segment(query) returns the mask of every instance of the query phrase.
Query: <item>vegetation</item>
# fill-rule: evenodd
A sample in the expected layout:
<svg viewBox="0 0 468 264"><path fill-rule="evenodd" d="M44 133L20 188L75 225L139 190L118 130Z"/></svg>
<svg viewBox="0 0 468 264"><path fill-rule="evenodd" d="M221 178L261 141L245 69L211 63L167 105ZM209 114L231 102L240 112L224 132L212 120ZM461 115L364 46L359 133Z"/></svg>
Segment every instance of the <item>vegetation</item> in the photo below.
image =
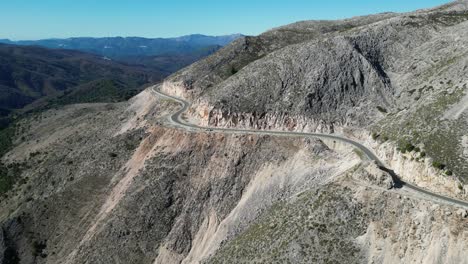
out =
<svg viewBox="0 0 468 264"><path fill-rule="evenodd" d="M131 66L113 61L105 60L98 56L67 50L52 50L36 47L31 47L0 45L0 83L2 83L2 93L0 93L0 118L4 118L16 109L20 109L39 99L44 99L34 104L34 108L47 108L48 104L61 105L70 103L93 102L111 102L125 100L142 89L142 85L160 80L170 73L147 69L141 66Z"/></svg>
<svg viewBox="0 0 468 264"><path fill-rule="evenodd" d="M20 259L19 259L17 251L13 247L9 246L6 246L6 248L3 254L4 259L3 259L5 264L16 264L20 263Z"/></svg>
<svg viewBox="0 0 468 264"><path fill-rule="evenodd" d="M360 149L354 148L353 150L358 156L361 160L365 158L364 154Z"/></svg>
<svg viewBox="0 0 468 264"><path fill-rule="evenodd" d="M441 170L450 168L450 173L461 176L467 175L468 171L465 163L457 155L461 152L459 142L461 137L467 132L468 128L466 123L443 118L444 114L448 108L457 103L465 96L465 88L456 86L449 89L452 91L448 94L445 89L438 93L433 95L432 98L412 111L403 114L388 115L374 126L373 135L379 135L380 140L383 136L383 132L391 140L396 142L398 148L401 152L405 153L410 151L419 152L419 158L431 157L435 162L435 167ZM420 89L431 89L426 86ZM424 146L424 148L420 148L416 146ZM426 92L436 92L427 90Z"/></svg>
<svg viewBox="0 0 468 264"><path fill-rule="evenodd" d="M12 189L13 185L17 182L21 175L22 169L22 164L18 163L14 163L6 165L0 162L0 195L2 195ZM23 181L19 183L24 183L24 181Z"/></svg>
<svg viewBox="0 0 468 264"><path fill-rule="evenodd" d="M233 75L236 74L238 71L234 66L231 66L230 72L232 76Z"/></svg>
<svg viewBox="0 0 468 264"><path fill-rule="evenodd" d="M219 50L222 46L214 45L210 45L193 51L189 53L173 53L153 56L141 55L119 58L125 62L134 65L142 65L145 67L150 69L155 72L160 72L167 76L189 65L210 55Z"/></svg>
<svg viewBox="0 0 468 264"><path fill-rule="evenodd" d="M411 152L417 148L412 144L408 142L405 143L401 144L400 145L400 150L402 153ZM419 148L418 149L419 151Z"/></svg>
<svg viewBox="0 0 468 264"><path fill-rule="evenodd" d="M21 164L17 163L7 164L9 165L3 164L0 160L0 195L4 194L10 190L18 179L21 174ZM8 152L13 146L13 141L15 134L16 128L16 124L12 124L6 128L0 130L0 158Z"/></svg>
<svg viewBox="0 0 468 264"><path fill-rule="evenodd" d="M385 142L389 140L389 137L388 136L384 134L381 134L374 132L371 135L372 139L375 140L380 140L381 142Z"/></svg>
<svg viewBox="0 0 468 264"><path fill-rule="evenodd" d="M380 106L377 106L377 110L381 112L382 113L387 113L387 110L384 108Z"/></svg>
<svg viewBox="0 0 468 264"><path fill-rule="evenodd" d="M432 166L440 170L441 170L445 169L446 165L437 161L433 161L432 164Z"/></svg>
<svg viewBox="0 0 468 264"><path fill-rule="evenodd" d="M14 131L13 125L12 125L8 127L0 130L0 157L4 157L3 156L12 146ZM10 190L14 183L14 179L10 173L9 172L9 168L0 161L0 195L3 194L9 190Z"/></svg>
<svg viewBox="0 0 468 264"><path fill-rule="evenodd" d="M0 162L0 195L5 193L10 190L14 183L14 181L12 177L8 174L8 169L4 164Z"/></svg>
<svg viewBox="0 0 468 264"><path fill-rule="evenodd" d="M434 22L442 24L446 26L448 25L452 25L460 23L464 21L468 20L468 14L466 13L458 13L454 12L452 13L436 13L430 14L428 18Z"/></svg>
<svg viewBox="0 0 468 264"><path fill-rule="evenodd" d="M365 231L364 227L367 220L363 218L366 214L352 205L351 199L346 199L350 194L346 187L329 186L320 190L308 191L300 195L297 200L290 202L280 202L271 207L241 234L226 244L210 259L207 263L242 263L246 262L253 263L291 263L291 247L297 245L302 253L295 255L297 263L357 263L357 259L362 258L360 251L349 237L355 237ZM351 210L355 212L351 214L343 213Z"/></svg>
<svg viewBox="0 0 468 264"><path fill-rule="evenodd" d="M44 252L47 246L45 242L41 242L35 241L33 243L33 255L36 256L40 256L44 258L47 256Z"/></svg>
<svg viewBox="0 0 468 264"><path fill-rule="evenodd" d="M9 151L12 146L13 142L13 138L15 134L15 126L16 125L12 124L6 128L0 129L0 157L4 157L3 156L7 151Z"/></svg>
<svg viewBox="0 0 468 264"><path fill-rule="evenodd" d="M110 79L101 79L87 84L82 86L77 90L68 92L56 99L50 101L52 105L63 105L77 103L84 103L107 102L116 102L128 100L139 92L139 89L130 89L126 88L126 84L119 81L114 80Z"/></svg>

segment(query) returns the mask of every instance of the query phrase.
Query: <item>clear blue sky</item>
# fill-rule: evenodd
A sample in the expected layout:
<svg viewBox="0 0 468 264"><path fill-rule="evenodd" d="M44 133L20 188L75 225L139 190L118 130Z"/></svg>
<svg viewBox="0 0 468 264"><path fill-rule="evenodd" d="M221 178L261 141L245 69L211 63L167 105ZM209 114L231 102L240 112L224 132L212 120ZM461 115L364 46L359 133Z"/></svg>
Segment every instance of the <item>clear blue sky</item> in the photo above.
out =
<svg viewBox="0 0 468 264"><path fill-rule="evenodd" d="M336 19L387 11L402 12L439 5L450 1L442 0L289 0L0 0L0 38L21 39L35 39L55 37L93 36L91 37L113 36L171 37L195 33L211 35L220 35L234 33L241 33L249 35L256 35L271 28L300 20L319 19Z"/></svg>

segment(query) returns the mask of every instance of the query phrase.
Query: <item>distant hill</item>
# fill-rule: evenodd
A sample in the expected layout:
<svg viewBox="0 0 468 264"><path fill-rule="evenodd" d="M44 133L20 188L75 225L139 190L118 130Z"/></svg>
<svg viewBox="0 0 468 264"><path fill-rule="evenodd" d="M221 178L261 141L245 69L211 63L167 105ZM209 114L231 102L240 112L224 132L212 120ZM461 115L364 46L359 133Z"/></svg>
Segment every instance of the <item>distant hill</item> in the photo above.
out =
<svg viewBox="0 0 468 264"><path fill-rule="evenodd" d="M40 98L47 99L48 103L107 101L115 101L122 100L136 93L143 84L158 81L167 76L168 72L151 70L141 66L135 66L117 62L95 55L69 50L52 50L39 47L19 46L0 44L0 117L8 115L11 111L22 108ZM92 94L80 92L93 90Z"/></svg>
<svg viewBox="0 0 468 264"><path fill-rule="evenodd" d="M214 53L223 47L219 45L212 45L208 46L205 46L186 54L164 54L153 56L132 56L122 57L118 59L129 64L137 65L149 68L154 70L166 72L169 74L173 73L188 65Z"/></svg>
<svg viewBox="0 0 468 264"><path fill-rule="evenodd" d="M91 102L110 102L124 100L140 91L145 84L159 81L176 71L215 52L223 46L240 35L234 35L215 37L200 35L192 35L183 37L170 39L121 38L102 38L98 39L90 38L53 39L33 41L11 41L3 38L0 42L10 44L0 44L0 128L3 120L13 111L21 109L28 105L27 110L60 104ZM95 54L85 53L81 51L87 51Z"/></svg>
<svg viewBox="0 0 468 264"><path fill-rule="evenodd" d="M7 39L0 39L1 43L21 45L33 45L56 49L68 49L77 50L100 55L115 59L132 56L154 56L168 54L190 54L208 46L224 46L243 35L237 34L222 36L208 36L197 34L173 38L152 38L130 37L121 37L89 38L85 37L61 39L49 39L30 41L11 41Z"/></svg>

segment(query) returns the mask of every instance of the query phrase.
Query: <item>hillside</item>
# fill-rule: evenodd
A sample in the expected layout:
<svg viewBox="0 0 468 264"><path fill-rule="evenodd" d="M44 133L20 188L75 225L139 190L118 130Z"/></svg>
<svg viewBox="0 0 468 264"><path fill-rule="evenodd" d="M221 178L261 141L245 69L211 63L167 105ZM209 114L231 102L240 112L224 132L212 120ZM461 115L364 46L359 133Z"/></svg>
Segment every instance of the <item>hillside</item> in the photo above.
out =
<svg viewBox="0 0 468 264"><path fill-rule="evenodd" d="M5 45L0 45L0 87L1 91L0 102L0 107L7 111L22 108L40 98L46 97L51 98L59 97L63 100L79 93L76 89L93 89L97 92L104 89L115 90L111 93L92 99L84 99L83 102L102 101L113 101L124 98L137 92L140 86L149 82L161 80L168 73L164 72L153 72L141 67L130 66L103 59L102 57L69 50L52 50L36 47L28 47ZM82 101L77 96L71 100ZM118 82L120 87L116 87Z"/></svg>
<svg viewBox="0 0 468 264"><path fill-rule="evenodd" d="M395 14L386 14L339 21L306 21L278 28L257 37L243 38L224 48L219 52L173 75L166 80L165 91L186 97L196 102L193 110L195 118L206 124L226 127L235 126L313 131L338 132L366 129L375 133L375 139L392 140L403 153L407 146L433 158L435 165L450 175L454 174L464 181L468 179L465 132L468 124L465 104L467 65L465 45L467 39L459 34L467 29L466 1L458 1L439 8L399 15Z"/></svg>
<svg viewBox="0 0 468 264"><path fill-rule="evenodd" d="M31 46L17 46L0 44L0 118L8 116L11 112L28 106L26 110L73 103L96 102L114 102L128 99L141 91L144 84L161 81L165 77L178 70L218 50L219 46L204 47L185 55L168 54L156 56L138 56L122 58L123 62L119 62L107 59L100 56L69 50L54 50Z"/></svg>
<svg viewBox="0 0 468 264"><path fill-rule="evenodd" d="M204 46L189 53L183 54L171 53L152 56L127 56L119 58L119 60L132 65L138 65L142 66L159 71L163 71L168 73L169 75L189 65L214 53L223 47L219 45L210 45L208 46Z"/></svg>
<svg viewBox="0 0 468 264"><path fill-rule="evenodd" d="M240 38L209 56L148 87L127 101L99 103L65 104L26 116L9 128L0 167L0 263L43 264L122 263L175 264L200 263L403 263L468 264L468 169L467 55L468 1L462 0L438 7L401 14L387 13L335 21L304 21L273 29L258 36ZM100 96L84 88L82 96ZM110 86L124 86L118 81L111 81Z"/></svg>

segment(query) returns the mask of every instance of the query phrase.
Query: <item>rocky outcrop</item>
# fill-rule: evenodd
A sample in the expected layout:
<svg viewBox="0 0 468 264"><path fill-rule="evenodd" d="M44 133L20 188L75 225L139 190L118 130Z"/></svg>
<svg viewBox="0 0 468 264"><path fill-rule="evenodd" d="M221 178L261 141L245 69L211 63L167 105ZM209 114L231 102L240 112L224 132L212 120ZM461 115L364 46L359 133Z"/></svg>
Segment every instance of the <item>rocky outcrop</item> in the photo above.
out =
<svg viewBox="0 0 468 264"><path fill-rule="evenodd" d="M328 124L322 120L315 120L300 116L291 116L286 113L279 113L275 114L269 113L232 113L214 109L209 113L208 122L208 126L221 127L232 127L265 130L275 130L298 131L314 131L326 133L331 133L338 132L335 128L336 126L340 127L343 126L335 122Z"/></svg>
<svg viewBox="0 0 468 264"><path fill-rule="evenodd" d="M392 142L379 143L368 136L365 140L366 145L370 146L381 159L386 163L388 167L395 171L403 180L414 184L418 186L429 190L433 192L442 194L451 197L456 197L464 200L468 199L467 187L455 176L451 175L451 176L446 175L441 171L433 167L431 158L425 157L420 157L420 153L415 152L401 153Z"/></svg>
<svg viewBox="0 0 468 264"><path fill-rule="evenodd" d="M394 188L394 182L390 174L382 170L373 162L367 162L362 164L364 166L358 168L352 175L355 179L359 181L363 184L369 184L373 186L377 186L389 190Z"/></svg>

